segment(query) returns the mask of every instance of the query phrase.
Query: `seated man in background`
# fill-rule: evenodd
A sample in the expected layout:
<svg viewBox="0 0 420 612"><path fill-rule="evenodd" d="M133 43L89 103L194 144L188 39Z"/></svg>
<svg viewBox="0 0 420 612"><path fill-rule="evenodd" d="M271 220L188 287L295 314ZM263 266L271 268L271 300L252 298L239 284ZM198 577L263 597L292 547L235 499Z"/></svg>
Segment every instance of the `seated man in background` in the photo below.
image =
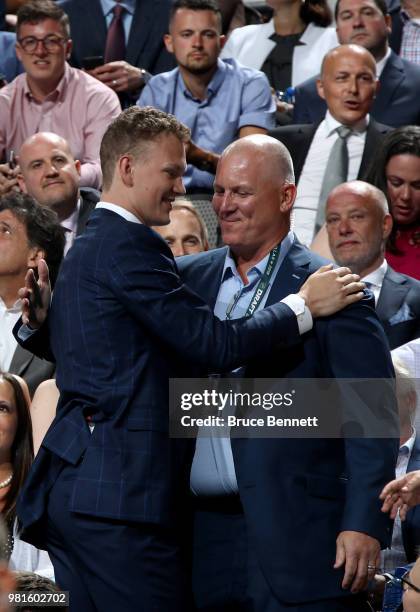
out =
<svg viewBox="0 0 420 612"><path fill-rule="evenodd" d="M79 161L74 159L68 143L65 139L52 133L40 132L28 138L22 145L19 158L20 166L20 173L17 178L21 190L36 199L38 203L55 211L61 224L66 230L65 255L72 245L75 237L84 231L89 216L99 199L99 194L90 189L79 188L81 165Z"/></svg>
<svg viewBox="0 0 420 612"><path fill-rule="evenodd" d="M235 60L220 60L219 55L224 43L224 37L221 33L221 13L215 0L177 0L172 7L169 29L171 33L165 37L165 43L169 51L175 54L178 66L175 70L153 77L143 90L138 101L139 106L152 106L173 114L191 129L191 140L187 152L188 168L183 180L188 193L212 193L213 181L219 155L226 146L239 137L254 133L266 133L267 129L274 126L275 108L267 78L261 72L240 66Z"/></svg>
<svg viewBox="0 0 420 612"><path fill-rule="evenodd" d="M312 240L324 223L325 217L325 204L331 190L340 183L358 178L364 178L378 146L389 128L377 123L368 115L378 88L375 61L371 53L358 45L351 44L337 47L325 55L319 80L317 85L320 96L325 100L328 110L325 120L318 125L294 125L278 128L270 133L289 148L294 164L298 193L294 209L293 228L300 240L306 245L310 245Z"/></svg>
<svg viewBox="0 0 420 612"><path fill-rule="evenodd" d="M355 43L361 45L371 52L375 59L380 86L372 106L372 117L379 122L394 127L410 124L420 124L420 100L418 94L420 86L420 67L400 57L389 48L388 37L391 31L391 21L385 0L338 0L335 9L338 38L341 44ZM325 103L318 94L316 87L316 76L297 86L295 92L294 122L298 124L303 123L315 123L322 120L327 110Z"/></svg>
<svg viewBox="0 0 420 612"><path fill-rule="evenodd" d="M157 0L140 2L133 0L61 0L59 3L69 18L73 41L73 46L70 63L77 68L86 68L90 74L119 94L125 104L134 96L133 103L140 89L150 77L149 73L155 74L172 69L175 64L173 57L168 53L163 42L163 37L167 32L170 6L173 0ZM88 58L96 57L100 65L90 70Z"/></svg>
<svg viewBox="0 0 420 612"><path fill-rule="evenodd" d="M201 216L195 208L187 201L182 200L178 200L173 203L170 215L170 221L168 225L154 227L153 229L162 236L167 243L175 257L207 251L209 247L206 227Z"/></svg>
<svg viewBox="0 0 420 612"><path fill-rule="evenodd" d="M99 159L99 149L101 138L107 126L121 111L119 100L115 93L92 77L81 71L70 67L66 61L70 54L72 46L67 15L51 0L32 0L18 10L16 54L24 66L25 72L0 91L0 159L8 158L12 150L18 155L22 144L27 137L39 131L55 132L67 139L76 157L81 163L80 185L99 188L102 181Z"/></svg>
<svg viewBox="0 0 420 612"><path fill-rule="evenodd" d="M375 296L376 311L386 333L391 350L419 337L420 337L420 281L394 271L385 260L385 245L392 228L392 221L385 195L377 188L361 181L341 184L331 192L326 204L326 225L329 244L334 260L341 266L347 266L355 273L360 275Z"/></svg>
<svg viewBox="0 0 420 612"><path fill-rule="evenodd" d="M42 360L17 345L12 333L13 327L20 315L21 303L18 297L18 291L24 281L28 268L36 268L39 260L44 257L50 268L52 284L54 282L63 256L64 242L64 231L60 226L55 214L48 209L40 206L29 196L17 193L13 193L0 199L0 370L20 375L26 382L32 394L41 381L52 377L56 366L46 361Z"/></svg>

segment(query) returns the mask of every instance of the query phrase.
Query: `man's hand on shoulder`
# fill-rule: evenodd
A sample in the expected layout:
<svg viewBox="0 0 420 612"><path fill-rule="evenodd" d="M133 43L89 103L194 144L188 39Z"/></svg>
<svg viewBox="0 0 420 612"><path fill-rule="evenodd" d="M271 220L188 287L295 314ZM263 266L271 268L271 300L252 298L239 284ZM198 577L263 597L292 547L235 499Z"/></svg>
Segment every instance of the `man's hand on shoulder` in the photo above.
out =
<svg viewBox="0 0 420 612"><path fill-rule="evenodd" d="M298 295L303 298L313 317L319 317L331 315L345 307L360 300L363 296L364 283L359 281L360 277L356 274L352 274L350 269L345 267L333 268L333 263L323 266L309 277L299 291Z"/></svg>
<svg viewBox="0 0 420 612"><path fill-rule="evenodd" d="M343 567L345 572L342 584L342 589L350 589L354 593L366 590L368 581L372 579L376 573L376 568L378 567L380 554L380 544L378 540L364 533L353 531L342 531L339 535L336 541L336 558L334 568L337 569Z"/></svg>
<svg viewBox="0 0 420 612"><path fill-rule="evenodd" d="M41 259L38 264L38 281L35 277L34 271L31 268L27 273L25 279L25 287L19 289L18 295L22 300L22 322L26 325L33 329L38 329L46 319L50 303L51 295L51 290L48 267L45 260Z"/></svg>

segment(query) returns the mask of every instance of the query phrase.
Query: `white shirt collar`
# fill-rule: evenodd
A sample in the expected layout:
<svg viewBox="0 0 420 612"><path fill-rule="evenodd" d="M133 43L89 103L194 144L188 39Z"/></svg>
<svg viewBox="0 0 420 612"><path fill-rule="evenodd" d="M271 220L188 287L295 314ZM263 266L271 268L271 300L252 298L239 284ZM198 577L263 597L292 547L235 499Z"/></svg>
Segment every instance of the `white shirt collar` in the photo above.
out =
<svg viewBox="0 0 420 612"><path fill-rule="evenodd" d="M77 225L80 210L81 202L79 197L75 210L70 214L70 216L65 219L61 222L62 227L63 227L69 230L75 234L76 233Z"/></svg>
<svg viewBox="0 0 420 612"><path fill-rule="evenodd" d="M384 277L388 268L387 260L386 262L385 258L381 265L376 269L361 279L363 282L367 282L371 283L375 287L377 287L381 289L383 282Z"/></svg>
<svg viewBox="0 0 420 612"><path fill-rule="evenodd" d="M343 125L335 119L331 114L329 110L327 111L324 122L326 132L328 136L332 134L338 127ZM366 115L363 119L351 128L354 134L361 133L365 132L369 123L369 115Z"/></svg>
<svg viewBox="0 0 420 612"><path fill-rule="evenodd" d="M406 447L407 447L409 452L408 455L410 458L413 449L416 437L416 431L414 427L412 427L412 434L410 438L402 445L401 445L400 449L405 446Z"/></svg>
<svg viewBox="0 0 420 612"><path fill-rule="evenodd" d="M380 77L387 62L391 54L391 50L388 46L388 49L384 57L376 63L376 69L378 79Z"/></svg>
<svg viewBox="0 0 420 612"><path fill-rule="evenodd" d="M112 203L101 201L99 201L95 208L98 209L102 208L113 212L119 215L128 221L139 224L142 224L140 220L133 214L123 207L119 205Z"/></svg>
<svg viewBox="0 0 420 612"><path fill-rule="evenodd" d="M21 299L17 299L16 301L11 307L7 308L5 303L1 297L0 298L0 310L4 312L15 313L20 313L22 308L22 304Z"/></svg>

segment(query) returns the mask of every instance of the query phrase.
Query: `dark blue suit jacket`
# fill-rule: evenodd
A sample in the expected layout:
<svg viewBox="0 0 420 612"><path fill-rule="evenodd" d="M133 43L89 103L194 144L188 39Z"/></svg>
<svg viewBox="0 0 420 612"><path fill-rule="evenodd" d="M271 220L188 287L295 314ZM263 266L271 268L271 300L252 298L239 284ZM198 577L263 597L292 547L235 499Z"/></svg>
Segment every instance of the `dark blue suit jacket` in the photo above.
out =
<svg viewBox="0 0 420 612"><path fill-rule="evenodd" d="M401 58L392 51L380 78L380 87L371 110L371 115L377 122L394 127L412 124L420 126L420 98L418 94L420 90L420 67ZM317 123L324 118L326 111L326 102L317 94L316 83L317 77L313 77L296 87L293 122L297 124Z"/></svg>
<svg viewBox="0 0 420 612"><path fill-rule="evenodd" d="M130 32L126 52L125 60L134 66L145 69L153 74L170 70L175 67L175 61L173 56L167 52L163 42L163 37L168 31L169 12L172 0L136 0L136 7ZM83 63L83 58L87 56L104 56L107 28L100 1L96 0L63 0L59 3L70 18L71 35L74 45L71 57L71 64L76 67L81 68Z"/></svg>
<svg viewBox="0 0 420 612"><path fill-rule="evenodd" d="M323 439L232 439L232 448L240 495L250 534L254 541L262 570L277 598L284 602L298 602L337 597L344 593L341 588L342 572L333 569L336 549L335 540L341 530L355 530L369 534L388 546L391 524L380 510L379 494L383 485L395 477L395 464L398 445L397 440ZM393 371L383 330L372 308L364 300L334 316L316 320L313 330L304 336L304 342L284 352L266 352L266 358L251 363L246 369L246 377L295 377L299 378L338 377L392 377ZM213 308L218 294L226 249L222 248L196 256L182 258L179 263L180 272L185 282ZM309 274L326 262L299 244L295 244L281 267L268 297L267 306L298 290Z"/></svg>
<svg viewBox="0 0 420 612"><path fill-rule="evenodd" d="M420 337L420 281L403 274L397 272L388 266L383 282L376 309L379 318L383 326L389 342L391 350L415 339Z"/></svg>
<svg viewBox="0 0 420 612"><path fill-rule="evenodd" d="M199 297L182 285L169 247L154 231L144 225L129 222L113 212L101 209L92 212L86 231L75 242L64 261L55 288L49 319L51 346L57 365L57 383L60 393L57 415L44 440L22 494L19 515L24 527L33 526L32 533L26 536L33 542L42 543L42 520L45 516L48 492L56 476L56 457L79 467L71 501L71 510L99 517L171 525L176 514L177 499L187 492L191 444L184 441L171 441L168 436L168 378L188 375L195 364L217 371L227 371L279 344L300 342L296 317L286 305L278 304L251 319L221 323ZM95 428L91 435L85 417L92 414Z"/></svg>

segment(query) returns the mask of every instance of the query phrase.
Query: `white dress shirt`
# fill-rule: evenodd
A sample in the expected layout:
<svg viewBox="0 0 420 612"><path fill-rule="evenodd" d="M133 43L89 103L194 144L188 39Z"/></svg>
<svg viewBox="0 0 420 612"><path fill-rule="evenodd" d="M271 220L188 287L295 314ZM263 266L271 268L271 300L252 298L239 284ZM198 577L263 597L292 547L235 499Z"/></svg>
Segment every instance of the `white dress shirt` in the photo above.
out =
<svg viewBox="0 0 420 612"><path fill-rule="evenodd" d="M12 332L13 328L21 313L21 300L17 300L13 306L8 309L3 301L0 297L0 370L8 372L17 344Z"/></svg>
<svg viewBox="0 0 420 612"><path fill-rule="evenodd" d="M407 561L406 555L403 543L401 521L398 513L394 522L391 545L389 549L381 551L381 569L385 572L392 572L397 567L406 565ZM414 445L416 437L416 429L413 429L412 436L400 447L396 467L396 478L400 478L406 474L411 455Z"/></svg>
<svg viewBox="0 0 420 612"><path fill-rule="evenodd" d="M307 246L311 245L314 235L316 217L323 179L330 152L338 137L336 130L341 124L327 111L326 117L321 123L316 131L308 152L297 187L297 197L294 205L292 219L292 228L301 242ZM365 144L369 116L366 116L359 124L353 127L353 131L347 140L349 163L347 179L349 181L356 179L358 175Z"/></svg>
<svg viewBox="0 0 420 612"><path fill-rule="evenodd" d="M67 230L65 233L65 241L64 254L65 256L72 245L76 236L81 203L80 199L79 197L76 208L71 215L62 221L61 222L61 226Z"/></svg>
<svg viewBox="0 0 420 612"><path fill-rule="evenodd" d="M377 306L378 301L382 286L385 274L386 274L388 267L387 261L385 259L380 266L361 279L364 283L369 283L369 290L373 293L375 300L375 306Z"/></svg>

